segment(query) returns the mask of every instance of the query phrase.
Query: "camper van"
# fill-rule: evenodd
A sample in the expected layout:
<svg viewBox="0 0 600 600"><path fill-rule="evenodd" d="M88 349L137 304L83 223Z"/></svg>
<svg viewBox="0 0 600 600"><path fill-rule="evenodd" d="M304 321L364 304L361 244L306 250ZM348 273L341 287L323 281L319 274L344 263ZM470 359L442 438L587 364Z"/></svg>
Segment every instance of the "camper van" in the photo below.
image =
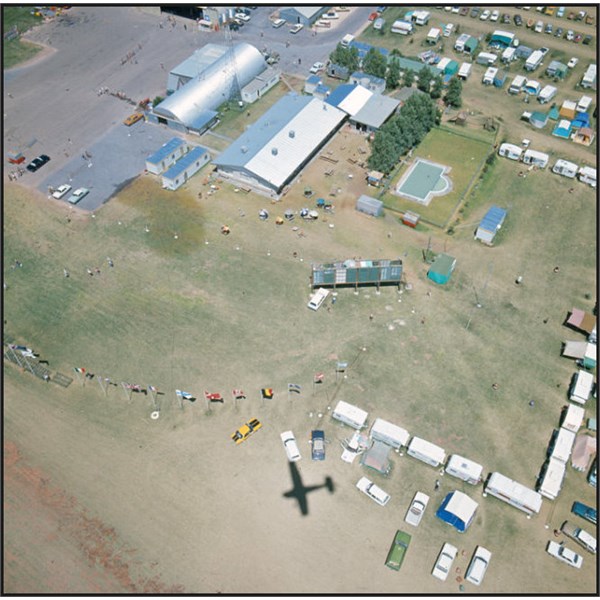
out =
<svg viewBox="0 0 600 600"><path fill-rule="evenodd" d="M328 296L329 295L329 291L323 288L319 288L316 292L312 294L309 301L307 305L311 310L318 310Z"/></svg>
<svg viewBox="0 0 600 600"><path fill-rule="evenodd" d="M497 59L497 55L490 53L482 52L477 55L476 62L479 64L490 66L494 64Z"/></svg>
<svg viewBox="0 0 600 600"><path fill-rule="evenodd" d="M569 178L574 178L576 175L579 169L578 165L563 159L558 159L552 169L552 172Z"/></svg>
<svg viewBox="0 0 600 600"><path fill-rule="evenodd" d="M470 63L465 62L461 64L461 65L457 75L459 79L466 80L470 76L472 68L472 64Z"/></svg>
<svg viewBox="0 0 600 600"><path fill-rule="evenodd" d="M410 438L409 433L404 429L380 418L376 418L370 430L370 435L373 440L380 441L394 448L400 449L402 447L407 445Z"/></svg>
<svg viewBox="0 0 600 600"><path fill-rule="evenodd" d="M465 47L465 43L468 41L471 36L466 33L462 33L457 39L454 45L454 49L458 52L463 52Z"/></svg>
<svg viewBox="0 0 600 600"><path fill-rule="evenodd" d="M557 92L557 88L551 85L546 85L540 92L537 98L540 103L543 104L547 103L555 97Z"/></svg>
<svg viewBox="0 0 600 600"><path fill-rule="evenodd" d="M586 183L592 187L592 188L596 188L597 182L597 173L596 169L591 167L586 166L579 169L578 177L581 182Z"/></svg>
<svg viewBox="0 0 600 600"><path fill-rule="evenodd" d="M509 87L508 92L511 94L518 94L522 91L524 87L526 82L526 78L521 75L517 75L512 81Z"/></svg>
<svg viewBox="0 0 600 600"><path fill-rule="evenodd" d="M524 68L528 71L532 71L538 68L542 63L545 54L540 50L536 50L528 57L525 63Z"/></svg>
<svg viewBox="0 0 600 600"><path fill-rule="evenodd" d="M418 25L426 25L430 18L430 12L423 10L415 10L412 14L412 20Z"/></svg>
<svg viewBox="0 0 600 600"><path fill-rule="evenodd" d="M513 144L508 143L504 143L500 145L498 152L500 156L508 158L512 160L520 160L523 151L520 147Z"/></svg>
<svg viewBox="0 0 600 600"><path fill-rule="evenodd" d="M393 33L398 33L402 35L407 35L413 33L413 24L406 21L397 20L393 23L390 31Z"/></svg>
<svg viewBox="0 0 600 600"><path fill-rule="evenodd" d="M450 37L453 32L455 28L454 24L452 23L447 23L443 28L443 36L446 37Z"/></svg>
<svg viewBox="0 0 600 600"><path fill-rule="evenodd" d="M569 400L581 404L585 404L589 397L593 387L594 379L593 374L583 370L579 370L573 377L572 383L569 392Z"/></svg>
<svg viewBox="0 0 600 600"><path fill-rule="evenodd" d="M555 500L560 492L564 478L567 465L551 457L544 465L539 479L538 480L537 491L543 496L551 500Z"/></svg>
<svg viewBox="0 0 600 600"><path fill-rule="evenodd" d="M445 472L466 482L473 485L478 485L482 478L483 467L475 462L455 454L456 455L451 455L445 468Z"/></svg>
<svg viewBox="0 0 600 600"><path fill-rule="evenodd" d="M578 102L576 107L576 111L579 112L587 112L591 105L593 100L591 97L583 95L581 98Z"/></svg>
<svg viewBox="0 0 600 600"><path fill-rule="evenodd" d="M501 59L503 63L508 64L517 58L516 55L516 48L512 47L508 47L502 52Z"/></svg>
<svg viewBox="0 0 600 600"><path fill-rule="evenodd" d="M495 76L498 72L498 68L492 67L488 67L484 75L482 80L483 84L488 85L493 85Z"/></svg>
<svg viewBox="0 0 600 600"><path fill-rule="evenodd" d="M522 159L524 163L536 166L543 169L547 166L549 158L547 154L530 149L529 149L524 152Z"/></svg>
<svg viewBox="0 0 600 600"><path fill-rule="evenodd" d="M445 461L446 454L443 449L423 439L417 437L413 437L407 449L407 454L432 466L437 467Z"/></svg>
<svg viewBox="0 0 600 600"><path fill-rule="evenodd" d="M596 83L596 76L597 68L596 64L590 64L585 72L583 76L580 84L582 88L590 88L595 87Z"/></svg>
<svg viewBox="0 0 600 600"><path fill-rule="evenodd" d="M355 406L340 400L334 409L331 417L355 429L359 430L365 427L368 415L367 412Z"/></svg>
<svg viewBox="0 0 600 600"><path fill-rule="evenodd" d="M566 464L570 457L575 440L576 435L575 433L564 428L560 427L558 430L554 430L549 449L550 449L549 456Z"/></svg>
<svg viewBox="0 0 600 600"><path fill-rule="evenodd" d="M564 428L575 433L579 430L584 420L585 410L583 407L572 404L570 404L565 408L561 426Z"/></svg>
<svg viewBox="0 0 600 600"><path fill-rule="evenodd" d="M542 495L522 485L497 472L493 472L490 476L484 489L483 497L485 497L490 494L526 513L529 519L533 513L539 513L542 505Z"/></svg>

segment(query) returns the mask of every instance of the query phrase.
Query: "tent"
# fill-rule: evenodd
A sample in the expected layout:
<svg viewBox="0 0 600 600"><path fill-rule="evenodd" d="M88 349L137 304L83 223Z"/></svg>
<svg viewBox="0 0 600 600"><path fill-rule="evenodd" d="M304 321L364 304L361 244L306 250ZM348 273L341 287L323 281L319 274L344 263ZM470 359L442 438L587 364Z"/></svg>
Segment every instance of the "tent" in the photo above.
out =
<svg viewBox="0 0 600 600"><path fill-rule="evenodd" d="M583 127L589 127L590 125L589 115L584 112L577 112L576 116L572 123L573 128L577 129Z"/></svg>
<svg viewBox="0 0 600 600"><path fill-rule="evenodd" d="M569 139L572 127L571 122L565 119L561 119L558 123L554 128L551 135L565 139Z"/></svg>
<svg viewBox="0 0 600 600"><path fill-rule="evenodd" d="M441 520L453 526L461 533L467 530L473 519L479 504L465 494L459 491L455 491L448 494L436 512L436 516Z"/></svg>
<svg viewBox="0 0 600 600"><path fill-rule="evenodd" d="M596 363L597 349L596 345L588 342L574 341L565 341L562 356L579 359L581 362L580 364L585 368L592 369L596 367Z"/></svg>
<svg viewBox="0 0 600 600"><path fill-rule="evenodd" d="M573 138L573 142L589 146L591 145L595 137L594 131L588 127L582 127L574 134Z"/></svg>
<svg viewBox="0 0 600 600"><path fill-rule="evenodd" d="M565 100L561 106L559 113L561 118L571 119L575 118L576 106L575 101Z"/></svg>
<svg viewBox="0 0 600 600"><path fill-rule="evenodd" d="M596 326L596 317L592 314L576 308L573 308L565 324L582 331L590 335Z"/></svg>
<svg viewBox="0 0 600 600"><path fill-rule="evenodd" d="M371 447L366 452L361 455L361 465L375 470L385 475L389 474L391 468L391 464L388 457L391 450L391 447L380 441L374 441Z"/></svg>
<svg viewBox="0 0 600 600"><path fill-rule="evenodd" d="M441 284L446 284L449 280L452 273L456 265L456 259L449 255L441 253L437 255L427 274L427 277L436 283Z"/></svg>
<svg viewBox="0 0 600 600"><path fill-rule="evenodd" d="M578 435L574 444L571 459L571 463L573 468L578 471L585 471L589 466L591 457L596 453L597 445L597 439L586 434Z"/></svg>
<svg viewBox="0 0 600 600"><path fill-rule="evenodd" d="M550 120L557 121L559 118L559 111L558 107L554 106L552 106L548 113L548 117Z"/></svg>

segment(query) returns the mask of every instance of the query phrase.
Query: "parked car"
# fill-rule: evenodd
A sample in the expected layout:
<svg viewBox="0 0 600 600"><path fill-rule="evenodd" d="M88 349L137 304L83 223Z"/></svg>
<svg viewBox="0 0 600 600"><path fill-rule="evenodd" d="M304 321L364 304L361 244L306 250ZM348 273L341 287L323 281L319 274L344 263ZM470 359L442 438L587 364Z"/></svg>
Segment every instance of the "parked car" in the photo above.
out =
<svg viewBox="0 0 600 600"><path fill-rule="evenodd" d="M576 15L576 13L572 11L568 13L567 18L569 20L574 20Z"/></svg>
<svg viewBox="0 0 600 600"><path fill-rule="evenodd" d="M405 518L405 522L414 526L418 526L423 516L429 500L429 496L421 492L417 492L412 501Z"/></svg>
<svg viewBox="0 0 600 600"><path fill-rule="evenodd" d="M573 43L578 43L582 41L583 37L581 34L576 34L573 40L575 42Z"/></svg>
<svg viewBox="0 0 600 600"><path fill-rule="evenodd" d="M510 24L511 20L510 14L508 13L503 13L501 19L503 24Z"/></svg>
<svg viewBox="0 0 600 600"><path fill-rule="evenodd" d="M315 74L317 74L323 70L325 66L324 63L320 62L315 62L310 69L310 73Z"/></svg>
<svg viewBox="0 0 600 600"><path fill-rule="evenodd" d="M313 430L311 436L311 456L313 460L325 460L325 441L324 432L321 430Z"/></svg>
<svg viewBox="0 0 600 600"><path fill-rule="evenodd" d="M295 34L302 30L304 26L303 24L299 23L294 25L290 28L290 33Z"/></svg>
<svg viewBox="0 0 600 600"><path fill-rule="evenodd" d="M398 529L388 553L385 564L389 568L399 571L409 546L411 539L411 535Z"/></svg>
<svg viewBox="0 0 600 600"><path fill-rule="evenodd" d="M565 8L564 6L560 6L557 11L556 16L560 18L562 18L563 17L565 12Z"/></svg>
<svg viewBox="0 0 600 600"><path fill-rule="evenodd" d="M590 45L592 41L593 37L590 35L585 35L583 41L582 40L583 45Z"/></svg>
<svg viewBox="0 0 600 600"><path fill-rule="evenodd" d="M571 510L572 513L585 519L594 524L597 524L597 510L580 502L577 501L573 503Z"/></svg>
<svg viewBox="0 0 600 600"><path fill-rule="evenodd" d="M544 33L549 34L551 34L553 30L553 28L552 24L549 23L545 25Z"/></svg>
<svg viewBox="0 0 600 600"><path fill-rule="evenodd" d="M560 38L563 36L564 31L562 27L558 27L555 32L555 37Z"/></svg>
<svg viewBox="0 0 600 600"><path fill-rule="evenodd" d="M517 26L521 26L523 21L522 22L522 18L519 14L515 14L513 17L514 24Z"/></svg>
<svg viewBox="0 0 600 600"><path fill-rule="evenodd" d="M537 21L535 25L534 30L537 33L541 33L543 30L544 26L543 21Z"/></svg>
<svg viewBox="0 0 600 600"><path fill-rule="evenodd" d="M60 199L66 195L72 188L70 185L66 184L62 184L56 188L52 195L52 197L56 199Z"/></svg>
<svg viewBox="0 0 600 600"><path fill-rule="evenodd" d="M575 20L580 21L584 20L584 19L586 16L587 12L582 10L578 12L575 18Z"/></svg>
<svg viewBox="0 0 600 600"><path fill-rule="evenodd" d="M577 568L581 568L583 561L583 557L565 546L554 541L549 541L546 550L550 555L567 564L570 566Z"/></svg>
<svg viewBox="0 0 600 600"><path fill-rule="evenodd" d="M34 159L27 165L26 169L33 173L50 161L50 157L44 154L42 154Z"/></svg>
<svg viewBox="0 0 600 600"><path fill-rule="evenodd" d="M594 460L591 468L588 475L587 480L590 485L595 488L597 487L597 458L594 459Z"/></svg>
<svg viewBox="0 0 600 600"><path fill-rule="evenodd" d="M595 537L586 531L569 521L565 521L561 527L561 531L580 545L593 554L596 554L597 550L597 541Z"/></svg>
<svg viewBox="0 0 600 600"><path fill-rule="evenodd" d="M291 462L296 462L301 459L301 455L294 435L292 431L287 431L280 434L281 439L283 443L287 456L288 460Z"/></svg>
<svg viewBox="0 0 600 600"><path fill-rule="evenodd" d="M467 6L465 6L460 8L459 13L462 16L467 16L469 13L469 7Z"/></svg>
<svg viewBox="0 0 600 600"><path fill-rule="evenodd" d="M234 14L235 19L238 19L244 22L249 22L251 19L250 15L240 12Z"/></svg>
<svg viewBox="0 0 600 600"><path fill-rule="evenodd" d="M585 23L588 25L593 25L594 23L594 18L593 16L588 14L585 19Z"/></svg>
<svg viewBox="0 0 600 600"><path fill-rule="evenodd" d="M381 506L385 506L390 500L390 495L380 488L366 477L363 477L357 482L356 487L364 493Z"/></svg>
<svg viewBox="0 0 600 600"><path fill-rule="evenodd" d="M245 424L230 436L233 441L237 444L239 444L246 440L249 436L262 427L262 423L255 418L253 418Z"/></svg>
<svg viewBox="0 0 600 600"><path fill-rule="evenodd" d="M475 552L466 572L465 580L476 585L480 585L482 582L486 573L492 554L491 552L482 546L477 546Z"/></svg>
<svg viewBox="0 0 600 600"><path fill-rule="evenodd" d="M490 20L491 22L495 22L499 20L500 14L499 10L493 10L490 16Z"/></svg>
<svg viewBox="0 0 600 600"><path fill-rule="evenodd" d="M479 15L480 9L479 7L473 7L470 12L470 16L471 18L475 18Z"/></svg>
<svg viewBox="0 0 600 600"><path fill-rule="evenodd" d="M143 119L144 115L140 112L135 112L127 117L123 122L126 126L130 126Z"/></svg>
<svg viewBox="0 0 600 600"><path fill-rule="evenodd" d="M89 192L89 190L85 188L77 188L67 199L67 201L72 204L76 204L84 198Z"/></svg>
<svg viewBox="0 0 600 600"><path fill-rule="evenodd" d="M449 543L445 543L437 559L432 572L433 576L443 581L446 580L451 569L453 563L457 555L458 551L456 547Z"/></svg>
<svg viewBox="0 0 600 600"><path fill-rule="evenodd" d="M491 13L491 11L487 9L484 9L479 18L481 20L486 20L490 17Z"/></svg>
<svg viewBox="0 0 600 600"><path fill-rule="evenodd" d="M274 19L271 23L273 28L278 28L282 26L286 23L286 20L281 18L276 18L278 19Z"/></svg>
<svg viewBox="0 0 600 600"><path fill-rule="evenodd" d="M333 11L328 11L321 16L322 19L327 19L332 20L337 19L339 18L339 14L337 12ZM376 19L378 15L376 13Z"/></svg>
<svg viewBox="0 0 600 600"><path fill-rule="evenodd" d="M577 57L573 57L568 61L567 65L569 68L573 68L578 64L579 60Z"/></svg>
<svg viewBox="0 0 600 600"><path fill-rule="evenodd" d="M460 7L458 6L452 6L451 12L454 14L458 14L460 10Z"/></svg>

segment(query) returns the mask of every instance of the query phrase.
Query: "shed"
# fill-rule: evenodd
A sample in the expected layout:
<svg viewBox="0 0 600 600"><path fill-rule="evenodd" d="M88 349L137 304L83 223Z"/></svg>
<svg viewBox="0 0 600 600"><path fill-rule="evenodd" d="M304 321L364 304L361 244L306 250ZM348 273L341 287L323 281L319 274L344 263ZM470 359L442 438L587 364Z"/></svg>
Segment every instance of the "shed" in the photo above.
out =
<svg viewBox="0 0 600 600"><path fill-rule="evenodd" d="M383 214L383 202L369 196L363 194L358 198L355 209L359 211L367 214L373 216L378 217Z"/></svg>
<svg viewBox="0 0 600 600"><path fill-rule="evenodd" d="M283 7L279 9L279 18L285 19L289 24L302 24L306 27L311 26L322 14L328 10L328 7L320 6L310 6L300 5L298 6L293 6Z"/></svg>
<svg viewBox="0 0 600 600"><path fill-rule="evenodd" d="M438 284L446 284L450 279L451 275L455 268L456 264L456 259L449 255L442 253L437 255L433 263L429 269L427 275L428 278Z"/></svg>
<svg viewBox="0 0 600 600"><path fill-rule="evenodd" d="M210 155L207 149L198 146L194 148L180 159L167 171L162 176L162 187L171 190L176 190L205 165L210 159Z"/></svg>
<svg viewBox="0 0 600 600"><path fill-rule="evenodd" d="M361 465L372 469L385 475L389 474L391 467L391 463L389 460L389 454L392 449L389 445L375 439L369 449L361 455L360 461Z"/></svg>
<svg viewBox="0 0 600 600"><path fill-rule="evenodd" d="M375 187L379 187L383 180L384 174L378 171L372 170L367 173L367 181L368 185L371 185Z"/></svg>
<svg viewBox="0 0 600 600"><path fill-rule="evenodd" d="M592 456L596 453L597 447L597 439L586 434L581 434L577 436L573 449L571 457L571 464L574 469L578 471L585 471L588 469Z"/></svg>
<svg viewBox="0 0 600 600"><path fill-rule="evenodd" d="M565 323L565 325L572 327L589 335L596 329L597 320L595 315L592 314L577 308L573 308Z"/></svg>
<svg viewBox="0 0 600 600"><path fill-rule="evenodd" d="M554 128L551 135L564 139L569 139L571 132L572 127L571 122L565 119L561 119L558 123Z"/></svg>
<svg viewBox="0 0 600 600"><path fill-rule="evenodd" d="M436 517L456 528L459 533L465 532L473 520L478 507L478 503L465 494L459 491L453 491L447 495L436 512Z"/></svg>
<svg viewBox="0 0 600 600"><path fill-rule="evenodd" d="M475 239L478 239L488 245L492 245L494 237L501 227L506 217L507 211L495 205L492 205L483 218L475 234Z"/></svg>
<svg viewBox="0 0 600 600"><path fill-rule="evenodd" d="M311 74L306 78L304 86L304 92L308 94L313 94L314 90L316 89L318 85L322 84L322 80L319 76L315 74Z"/></svg>
<svg viewBox="0 0 600 600"><path fill-rule="evenodd" d="M189 150L189 143L178 137L174 137L163 145L154 153L150 156L146 158L146 170L151 173L158 175L169 168Z"/></svg>
<svg viewBox="0 0 600 600"><path fill-rule="evenodd" d="M416 213L410 211L406 211L402 217L402 223L410 227L415 228L420 220L420 215Z"/></svg>

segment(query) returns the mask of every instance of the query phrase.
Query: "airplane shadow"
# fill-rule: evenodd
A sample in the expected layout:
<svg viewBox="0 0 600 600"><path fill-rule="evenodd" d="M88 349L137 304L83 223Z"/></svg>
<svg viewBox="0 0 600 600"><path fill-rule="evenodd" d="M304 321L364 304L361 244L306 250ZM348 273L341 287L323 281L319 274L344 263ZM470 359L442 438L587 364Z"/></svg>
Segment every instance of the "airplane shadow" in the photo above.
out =
<svg viewBox="0 0 600 600"><path fill-rule="evenodd" d="M323 484L311 486L304 486L299 472L295 462L288 462L292 479L293 487L292 489L284 493L283 496L287 498L293 498L297 500L301 513L304 516L308 515L308 509L307 494L313 491L323 488L327 488L330 493L334 493L335 489L334 483L330 476L326 476Z"/></svg>

